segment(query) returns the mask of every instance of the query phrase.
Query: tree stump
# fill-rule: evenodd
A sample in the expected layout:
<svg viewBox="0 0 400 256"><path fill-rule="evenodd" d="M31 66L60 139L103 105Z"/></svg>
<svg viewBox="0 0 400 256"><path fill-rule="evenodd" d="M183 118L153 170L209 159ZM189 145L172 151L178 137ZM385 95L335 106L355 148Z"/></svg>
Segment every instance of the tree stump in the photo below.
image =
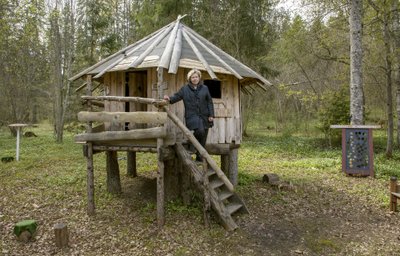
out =
<svg viewBox="0 0 400 256"><path fill-rule="evenodd" d="M59 223L54 226L55 238L55 243L57 247L61 248L67 246L68 246L69 239L68 228L67 230L67 225L63 223Z"/></svg>

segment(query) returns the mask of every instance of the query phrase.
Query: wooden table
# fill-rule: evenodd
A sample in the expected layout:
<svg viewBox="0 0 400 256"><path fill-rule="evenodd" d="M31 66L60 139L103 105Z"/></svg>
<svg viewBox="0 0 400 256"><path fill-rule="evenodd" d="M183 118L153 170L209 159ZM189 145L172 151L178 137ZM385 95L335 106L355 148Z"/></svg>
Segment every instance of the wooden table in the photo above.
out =
<svg viewBox="0 0 400 256"><path fill-rule="evenodd" d="M374 176L373 159L373 143L372 130L382 128L378 125L331 125L330 128L342 129L342 171L348 174L364 176Z"/></svg>
<svg viewBox="0 0 400 256"><path fill-rule="evenodd" d="M19 161L19 152L20 136L20 130L24 127L28 126L28 124L16 123L18 124L13 124L7 125L12 128L16 128L17 132L16 151L16 161Z"/></svg>

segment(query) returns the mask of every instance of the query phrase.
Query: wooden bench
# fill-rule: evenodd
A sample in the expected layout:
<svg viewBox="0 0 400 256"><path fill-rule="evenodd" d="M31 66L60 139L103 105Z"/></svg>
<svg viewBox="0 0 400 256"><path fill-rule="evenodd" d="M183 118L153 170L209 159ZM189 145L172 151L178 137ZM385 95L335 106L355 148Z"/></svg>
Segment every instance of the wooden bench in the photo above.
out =
<svg viewBox="0 0 400 256"><path fill-rule="evenodd" d="M397 177L391 177L390 182L390 211L394 211L395 213L397 210L397 200L400 199L400 186L397 182Z"/></svg>

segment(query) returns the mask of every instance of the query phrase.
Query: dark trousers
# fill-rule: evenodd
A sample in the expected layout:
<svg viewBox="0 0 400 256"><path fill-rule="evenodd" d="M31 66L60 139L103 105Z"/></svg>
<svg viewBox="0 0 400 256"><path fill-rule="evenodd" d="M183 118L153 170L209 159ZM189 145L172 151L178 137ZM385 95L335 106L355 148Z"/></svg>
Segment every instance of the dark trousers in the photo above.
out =
<svg viewBox="0 0 400 256"><path fill-rule="evenodd" d="M195 129L194 131L194 135L195 137L203 147L204 149L206 142L208 133L208 129ZM197 150L196 152L196 160L202 160L202 158L199 152Z"/></svg>

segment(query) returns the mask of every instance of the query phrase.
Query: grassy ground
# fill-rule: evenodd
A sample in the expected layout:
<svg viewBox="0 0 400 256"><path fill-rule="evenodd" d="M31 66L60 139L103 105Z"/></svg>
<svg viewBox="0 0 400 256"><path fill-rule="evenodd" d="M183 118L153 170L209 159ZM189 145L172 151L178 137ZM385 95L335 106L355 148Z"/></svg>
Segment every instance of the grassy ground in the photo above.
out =
<svg viewBox="0 0 400 256"><path fill-rule="evenodd" d="M179 201L169 202L166 211L166 225L161 231L156 227L155 191L156 159L154 154L138 154L139 178L121 177L123 192L120 196L109 195L105 190L106 178L105 171L104 154L95 155L95 172L96 216L89 218L86 214L86 163L80 146L73 143L73 134L67 132L63 144L55 144L50 126L43 125L30 129L39 137L23 138L21 142L20 162L0 163L0 255L207 255L400 255L400 213L388 213L388 181L391 174L400 177L399 152L395 152L394 158L389 160L384 157L385 137L379 132L375 132L375 166L376 178L361 178L349 177L341 173L341 147L326 148L322 139L309 136L281 135L270 132L250 130L250 137L245 138L239 153L239 185L236 189L244 199L251 213L237 217L240 229L228 234L214 219L210 230L203 227L201 207L197 204L186 206ZM24 219L38 220L39 227L35 240L26 244L17 241L12 233L14 223ZM53 226L60 222L67 223L70 233L70 246L62 250L56 248L54 244ZM0 156L15 156L15 140L6 129L0 132ZM275 173L291 186L280 188L272 187L261 181L264 173ZM119 165L124 174L126 161L122 158Z"/></svg>

